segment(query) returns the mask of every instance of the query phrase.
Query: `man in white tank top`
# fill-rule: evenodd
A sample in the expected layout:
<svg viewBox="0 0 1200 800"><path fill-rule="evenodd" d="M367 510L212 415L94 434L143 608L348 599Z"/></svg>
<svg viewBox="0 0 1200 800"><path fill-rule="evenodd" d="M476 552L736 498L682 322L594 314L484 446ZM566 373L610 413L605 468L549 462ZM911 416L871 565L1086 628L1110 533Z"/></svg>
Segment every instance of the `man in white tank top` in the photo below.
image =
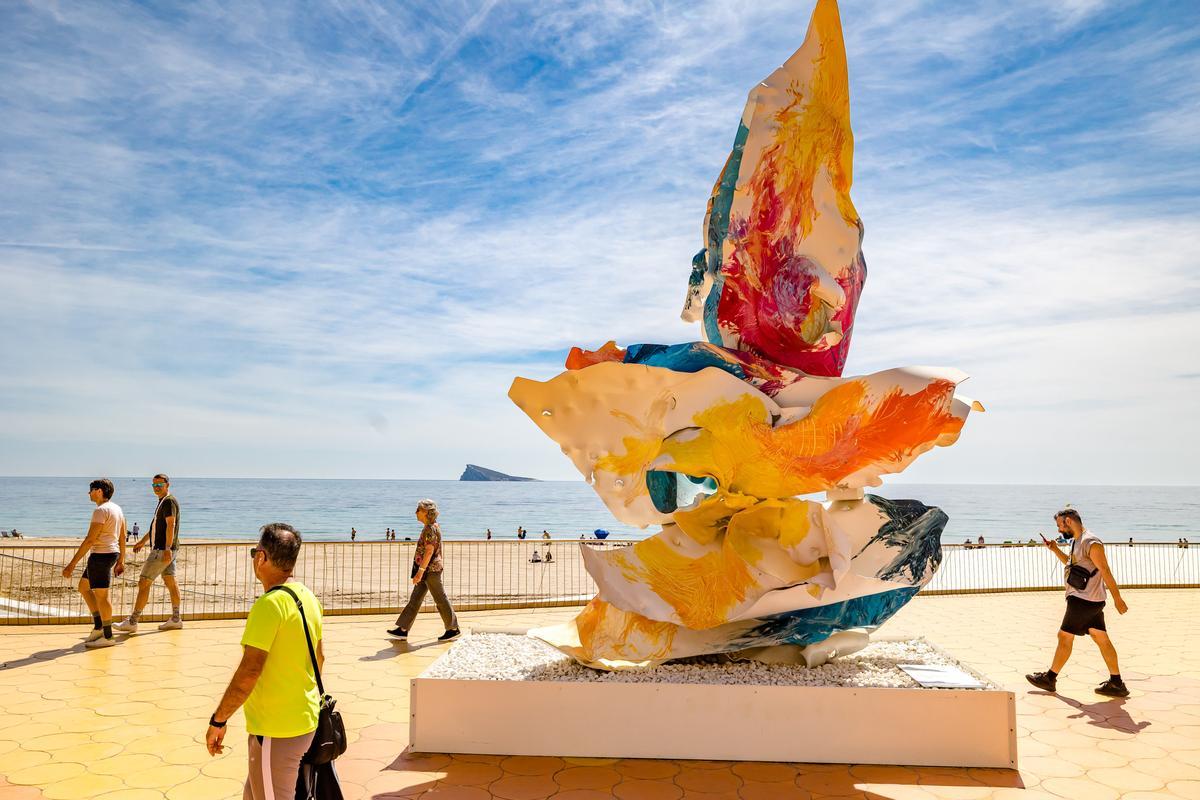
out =
<svg viewBox="0 0 1200 800"><path fill-rule="evenodd" d="M1083 526L1079 512L1068 508L1056 513L1055 520L1059 533L1070 539L1069 555L1062 553L1053 541L1042 538L1045 544L1065 566L1064 573L1067 607L1058 635L1058 643L1050 671L1026 675L1027 680L1036 687L1052 692L1056 690L1056 679L1071 655L1075 636L1088 635L1096 642L1110 674L1110 678L1094 690L1099 694L1114 697L1126 697L1129 693L1120 675L1117 652L1108 635L1103 613L1107 589L1119 614L1124 614L1128 609L1109 567L1102 544L1097 536ZM1077 577L1070 578L1073 570Z"/></svg>

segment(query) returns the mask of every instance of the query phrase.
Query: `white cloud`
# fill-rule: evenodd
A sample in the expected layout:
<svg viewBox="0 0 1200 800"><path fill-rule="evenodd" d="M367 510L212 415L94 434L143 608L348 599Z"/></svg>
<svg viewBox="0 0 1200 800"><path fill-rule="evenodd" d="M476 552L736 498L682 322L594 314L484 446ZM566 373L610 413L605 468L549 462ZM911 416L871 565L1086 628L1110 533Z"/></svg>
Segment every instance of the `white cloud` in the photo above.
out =
<svg viewBox="0 0 1200 800"><path fill-rule="evenodd" d="M800 43L808 13L792 4L663 8L641 3L439 5L431 17L363 0L310 11L279 4L201 5L174 19L86 3L12 16L19 46L0 60L0 198L0 323L11 346L4 348L0 474L141 473L177 452L177 474L453 477L468 460L520 474L572 478L570 464L504 397L513 375L549 378L570 345L690 340L699 332L677 318L708 192L725 156L747 91ZM911 1L844 5L858 146L855 201L866 222L869 277L850 358L858 371L933 361L974 372L968 391L989 405L954 449L928 456L904 480L1200 483L1188 454L1200 440L1181 413L1198 371L1196 178L1194 84L1171 76L1197 67L1185 33L1163 38L1152 16L1116 48L1077 33L1108 10L1101 3L1004 3L981 8ZM1096 100L1079 82L1117 74L1160 100L1103 128L1025 105L1033 98L1056 97L1073 113ZM1036 64L1012 59L1043 47Z"/></svg>

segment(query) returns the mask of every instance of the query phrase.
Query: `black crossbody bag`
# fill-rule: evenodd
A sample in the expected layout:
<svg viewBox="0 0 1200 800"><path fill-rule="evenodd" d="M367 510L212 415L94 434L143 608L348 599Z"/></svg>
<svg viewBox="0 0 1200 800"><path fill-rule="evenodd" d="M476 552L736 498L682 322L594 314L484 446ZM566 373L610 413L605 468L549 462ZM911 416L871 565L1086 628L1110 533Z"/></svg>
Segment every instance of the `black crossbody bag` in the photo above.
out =
<svg viewBox="0 0 1200 800"><path fill-rule="evenodd" d="M1066 581L1067 585L1079 591L1084 591L1090 580L1098 571L1099 569L1089 570L1081 565L1075 563L1075 544L1072 542L1069 564L1066 571Z"/></svg>
<svg viewBox="0 0 1200 800"><path fill-rule="evenodd" d="M336 701L325 692L302 602L295 592L285 585L279 585L268 591L282 590L292 597L300 614L310 657L320 697L320 703L317 727L311 745L301 761L308 764L319 765L331 762L347 750L346 732L340 713L335 709Z"/></svg>

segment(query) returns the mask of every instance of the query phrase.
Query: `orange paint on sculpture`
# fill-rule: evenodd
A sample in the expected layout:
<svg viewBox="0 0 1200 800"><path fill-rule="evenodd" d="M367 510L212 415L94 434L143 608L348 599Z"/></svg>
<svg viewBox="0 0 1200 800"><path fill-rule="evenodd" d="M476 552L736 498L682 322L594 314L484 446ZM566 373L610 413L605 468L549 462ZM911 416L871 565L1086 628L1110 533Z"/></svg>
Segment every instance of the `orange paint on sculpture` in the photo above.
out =
<svg viewBox="0 0 1200 800"><path fill-rule="evenodd" d="M567 357L565 366L569 370L578 370L594 364L611 361L619 363L624 361L626 351L619 347L614 340L610 340L598 350L592 351L585 350L579 347L572 347Z"/></svg>
<svg viewBox="0 0 1200 800"><path fill-rule="evenodd" d="M938 379L913 395L894 389L875 402L869 402L866 382L851 379L819 397L806 418L774 428L764 407L751 396L713 407L694 416L699 431L688 439L667 439L661 451L668 461L658 467L699 477L712 476L724 490L764 498L788 497L830 489L861 470L877 467L880 473L894 471L888 467L939 444L947 445L957 437L964 420L949 412L955 384Z"/></svg>
<svg viewBox="0 0 1200 800"><path fill-rule="evenodd" d="M746 600L748 591L757 585L757 579L752 575L742 554L735 553L728 538L719 551L710 552L699 558L691 558L676 551L663 538L653 537L634 545L634 555L640 563L628 569L630 580L644 583L674 609L683 625L694 630L708 629L728 621L730 611Z"/></svg>
<svg viewBox="0 0 1200 800"><path fill-rule="evenodd" d="M669 656L678 626L671 623L656 621L637 614L617 608L595 597L574 620L581 645L578 652L570 652L573 648L564 648L568 653L585 662L624 660L638 662L665 658Z"/></svg>

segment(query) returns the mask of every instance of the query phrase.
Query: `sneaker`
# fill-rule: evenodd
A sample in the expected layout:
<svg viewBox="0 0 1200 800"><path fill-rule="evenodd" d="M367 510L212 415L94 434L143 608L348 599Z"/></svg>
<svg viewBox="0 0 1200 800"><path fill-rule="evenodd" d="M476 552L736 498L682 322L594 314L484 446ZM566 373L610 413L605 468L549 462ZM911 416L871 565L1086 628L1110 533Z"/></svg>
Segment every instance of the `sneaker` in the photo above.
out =
<svg viewBox="0 0 1200 800"><path fill-rule="evenodd" d="M103 633L101 629L92 629L89 633L85 639L85 643L89 643L96 640L102 637Z"/></svg>
<svg viewBox="0 0 1200 800"><path fill-rule="evenodd" d="M85 643L85 648L93 649L111 647L115 645L116 643L114 639L110 637L103 637L101 634L101 637L90 640Z"/></svg>
<svg viewBox="0 0 1200 800"><path fill-rule="evenodd" d="M458 638L461 634L461 630L455 629L453 630L448 630L442 635L438 637L438 641L451 641Z"/></svg>
<svg viewBox="0 0 1200 800"><path fill-rule="evenodd" d="M1026 680L1035 687L1051 692L1056 692L1056 677L1052 677L1046 672L1026 674Z"/></svg>
<svg viewBox="0 0 1200 800"><path fill-rule="evenodd" d="M400 639L407 639L408 632L398 627L387 631L388 635Z"/></svg>
<svg viewBox="0 0 1200 800"><path fill-rule="evenodd" d="M158 631L176 630L183 629L182 620L177 618L172 618L165 621L158 626Z"/></svg>
<svg viewBox="0 0 1200 800"><path fill-rule="evenodd" d="M1111 678L1093 690L1098 694L1111 697L1127 697L1130 693L1128 689L1122 681L1115 681Z"/></svg>
<svg viewBox="0 0 1200 800"><path fill-rule="evenodd" d="M138 628L138 623L129 619L126 619L114 624L112 628L114 632L132 634L136 633Z"/></svg>

